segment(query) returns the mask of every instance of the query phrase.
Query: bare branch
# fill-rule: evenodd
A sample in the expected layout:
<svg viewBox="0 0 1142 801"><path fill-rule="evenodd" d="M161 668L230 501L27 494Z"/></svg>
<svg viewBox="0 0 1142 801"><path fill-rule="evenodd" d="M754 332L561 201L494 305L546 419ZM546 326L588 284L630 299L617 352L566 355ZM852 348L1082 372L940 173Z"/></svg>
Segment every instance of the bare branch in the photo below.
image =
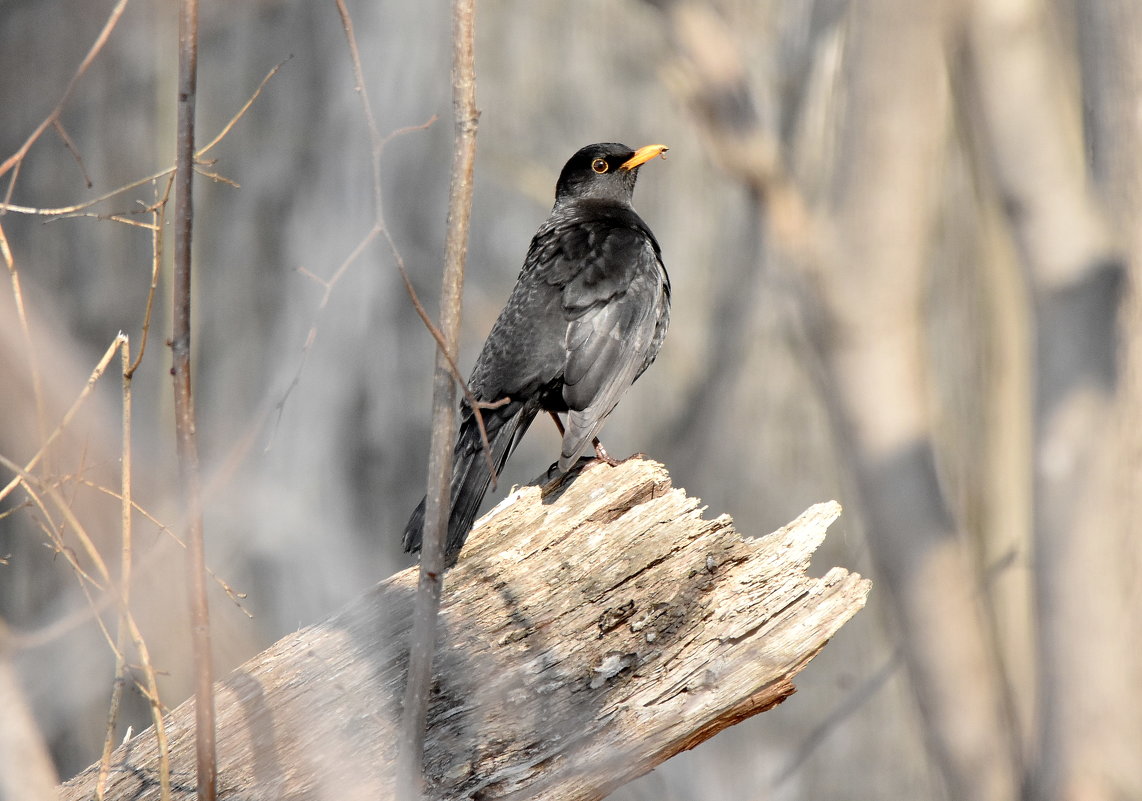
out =
<svg viewBox="0 0 1142 801"><path fill-rule="evenodd" d="M128 0L118 0L102 30L66 87L62 96L52 111L37 127L20 148L0 165L0 178L12 170L17 170L30 149L44 132L58 120L77 83L103 48L127 6ZM18 173L14 172L5 195L5 202L10 201Z"/></svg>
<svg viewBox="0 0 1142 801"><path fill-rule="evenodd" d="M113 580L105 561L78 518L56 487L33 476L0 453L0 464L15 473L29 495L44 515L44 523L51 526L51 516L44 501L40 497L41 492L50 498L80 542L99 574L102 584L118 605L134 646L139 655L146 683L138 687L149 702L154 729L158 759L159 786L162 801L170 799L170 779L166 731L162 716L163 712L157 685L157 676L149 655L149 649L135 620L121 593L121 589ZM48 530L49 536L81 579L79 585L86 597L90 608L97 609L98 603L90 591L92 585L101 586L82 569L71 549L65 546L57 531ZM117 658L122 652L98 615L94 615L94 620ZM116 339L115 346L127 344L122 336Z"/></svg>
<svg viewBox="0 0 1142 801"><path fill-rule="evenodd" d="M153 220L152 237L152 266L151 283L149 288L140 337L140 349L135 359L125 372L125 378L130 379L141 363L146 350L151 322L154 301L162 259L164 238L162 222L165 210L173 185L173 176L168 181L163 196L150 208Z"/></svg>
<svg viewBox="0 0 1142 801"><path fill-rule="evenodd" d="M98 380L101 378L120 345L117 338L108 348L89 376L83 388L56 428L47 437L41 437L41 448L22 466L22 471L26 473L32 471L41 460L52 444L62 433L66 429L89 396ZM21 481L18 473L0 492L0 501L4 500ZM0 236L0 244L4 243Z"/></svg>
<svg viewBox="0 0 1142 801"><path fill-rule="evenodd" d="M397 764L396 797L411 801L421 797L426 718L428 709L437 618L444 577L444 541L448 523L453 444L456 436L455 393L451 365L458 348L461 316L461 303L472 196L478 113L475 99L476 81L474 61L474 0L452 0L452 93L455 131L444 270L441 295L441 326L445 345L438 349L434 379L432 432L426 498L425 519L412 633L409 645L409 666L402 707L401 729L403 736Z"/></svg>
<svg viewBox="0 0 1142 801"><path fill-rule="evenodd" d="M116 666L96 790L97 800L103 801L121 703L123 690L128 680L128 669L125 655L129 627L126 610L130 608L130 599L132 575L132 550L131 453L131 394L130 347L128 338L121 335L122 389L121 462L121 505L120 592L123 603L118 624L116 639Z"/></svg>
<svg viewBox="0 0 1142 801"><path fill-rule="evenodd" d="M408 274L404 261L384 221L381 187L381 155L384 147L393 137L412 130L419 130L427 127L435 122L435 116L423 125L398 130L381 139L365 84L352 20L343 0L336 0L349 47L354 73L356 91L360 98L372 145L373 189L375 216L374 226L369 238L379 232L384 236L399 272L405 290L418 316L436 343L439 354L443 353L456 383L460 388L474 413L491 479L492 489L496 487L498 478L491 454L491 449L479 404L474 397L458 367L441 331L436 325L421 302Z"/></svg>
<svg viewBox="0 0 1142 801"><path fill-rule="evenodd" d="M93 184L78 148L57 117L52 123L53 127L69 152L72 156L83 175L86 186L90 189Z"/></svg>
<svg viewBox="0 0 1142 801"><path fill-rule="evenodd" d="M214 801L216 793L215 725L212 671L212 647L210 637L201 492L194 403L191 384L191 248L193 217L192 188L195 163L195 110L197 85L198 9L197 0L181 0L179 19L179 64L177 104L178 112L174 198L174 256L175 270L173 311L174 323L171 344L173 364L176 436L184 515L187 528L188 555L187 564L195 679L197 796L200 801Z"/></svg>
<svg viewBox="0 0 1142 801"><path fill-rule="evenodd" d="M262 80L253 93L238 111L209 143L198 150L195 158L199 160L227 136L232 129L251 107L260 95L268 83L293 56L291 55L272 68Z"/></svg>
<svg viewBox="0 0 1142 801"><path fill-rule="evenodd" d="M138 187L165 178L173 178L175 167L170 167L129 183L92 199L68 206L52 208L31 207L4 202L0 202L0 215L10 211L23 214L66 218L74 216L84 216L77 213ZM269 81L289 59L286 59L275 66L263 79L253 93L213 139L195 154L196 171L217 180L236 186L233 181L201 169L204 155L223 140L241 119L260 95ZM149 213L155 210L155 206L141 209L139 213ZM161 203L165 203L169 190L169 186ZM61 136L67 137L61 126Z"/></svg>
<svg viewBox="0 0 1142 801"><path fill-rule="evenodd" d="M175 169L171 167L133 181L92 199L68 206L49 208L30 207L8 203L0 203L0 213L11 212L33 215L55 217L66 217L75 213L89 208L97 204L138 187L164 178L173 176Z"/></svg>

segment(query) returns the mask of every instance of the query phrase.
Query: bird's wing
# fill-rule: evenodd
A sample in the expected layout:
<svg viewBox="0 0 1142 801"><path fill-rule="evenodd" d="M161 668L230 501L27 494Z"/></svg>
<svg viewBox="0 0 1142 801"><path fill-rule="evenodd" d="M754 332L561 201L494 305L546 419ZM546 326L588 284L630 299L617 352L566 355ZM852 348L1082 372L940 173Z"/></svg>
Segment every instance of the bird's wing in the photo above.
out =
<svg viewBox="0 0 1142 801"><path fill-rule="evenodd" d="M613 228L597 238L590 258L585 261L583 269L563 288L563 309L569 320L565 342L567 354L563 393L569 412L560 461L560 469L568 469L600 430L606 418L652 358L658 314L664 291L661 266L653 240L641 231L629 228Z"/></svg>

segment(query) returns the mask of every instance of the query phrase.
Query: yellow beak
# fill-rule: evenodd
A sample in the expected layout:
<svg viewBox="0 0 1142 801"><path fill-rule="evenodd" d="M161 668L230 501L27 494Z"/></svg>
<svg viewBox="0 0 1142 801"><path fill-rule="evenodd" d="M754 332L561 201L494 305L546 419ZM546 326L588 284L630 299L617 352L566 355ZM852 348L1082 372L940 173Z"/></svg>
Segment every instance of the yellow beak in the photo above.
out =
<svg viewBox="0 0 1142 801"><path fill-rule="evenodd" d="M637 150L634 155L621 165L621 169L626 170L631 170L660 155L663 155L669 149L667 145L655 144L642 147Z"/></svg>

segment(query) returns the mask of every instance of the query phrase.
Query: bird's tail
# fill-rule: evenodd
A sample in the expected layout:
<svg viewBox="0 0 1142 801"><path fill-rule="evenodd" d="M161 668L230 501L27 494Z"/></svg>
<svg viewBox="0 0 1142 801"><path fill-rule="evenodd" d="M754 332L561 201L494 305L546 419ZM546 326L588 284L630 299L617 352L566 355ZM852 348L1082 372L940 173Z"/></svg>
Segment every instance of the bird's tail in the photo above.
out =
<svg viewBox="0 0 1142 801"><path fill-rule="evenodd" d="M450 514L445 547L445 562L449 565L454 563L472 527L492 478L488 465L475 415L465 410L453 456L453 471L450 496ZM483 419L491 450L491 460L498 475L536 415L537 410L529 405L510 403L503 407L484 411ZM422 540L426 501L422 499L412 515L404 531L403 546L406 551L420 551Z"/></svg>

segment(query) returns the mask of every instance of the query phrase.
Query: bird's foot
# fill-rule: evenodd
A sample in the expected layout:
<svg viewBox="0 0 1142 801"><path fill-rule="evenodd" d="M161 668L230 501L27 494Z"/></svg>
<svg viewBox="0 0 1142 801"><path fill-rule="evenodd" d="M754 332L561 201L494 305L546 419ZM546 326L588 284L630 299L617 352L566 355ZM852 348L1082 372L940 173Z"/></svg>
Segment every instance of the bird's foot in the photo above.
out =
<svg viewBox="0 0 1142 801"><path fill-rule="evenodd" d="M612 467L619 465L621 460L617 460L611 457L603 445L597 437L593 441L596 459L605 463Z"/></svg>

